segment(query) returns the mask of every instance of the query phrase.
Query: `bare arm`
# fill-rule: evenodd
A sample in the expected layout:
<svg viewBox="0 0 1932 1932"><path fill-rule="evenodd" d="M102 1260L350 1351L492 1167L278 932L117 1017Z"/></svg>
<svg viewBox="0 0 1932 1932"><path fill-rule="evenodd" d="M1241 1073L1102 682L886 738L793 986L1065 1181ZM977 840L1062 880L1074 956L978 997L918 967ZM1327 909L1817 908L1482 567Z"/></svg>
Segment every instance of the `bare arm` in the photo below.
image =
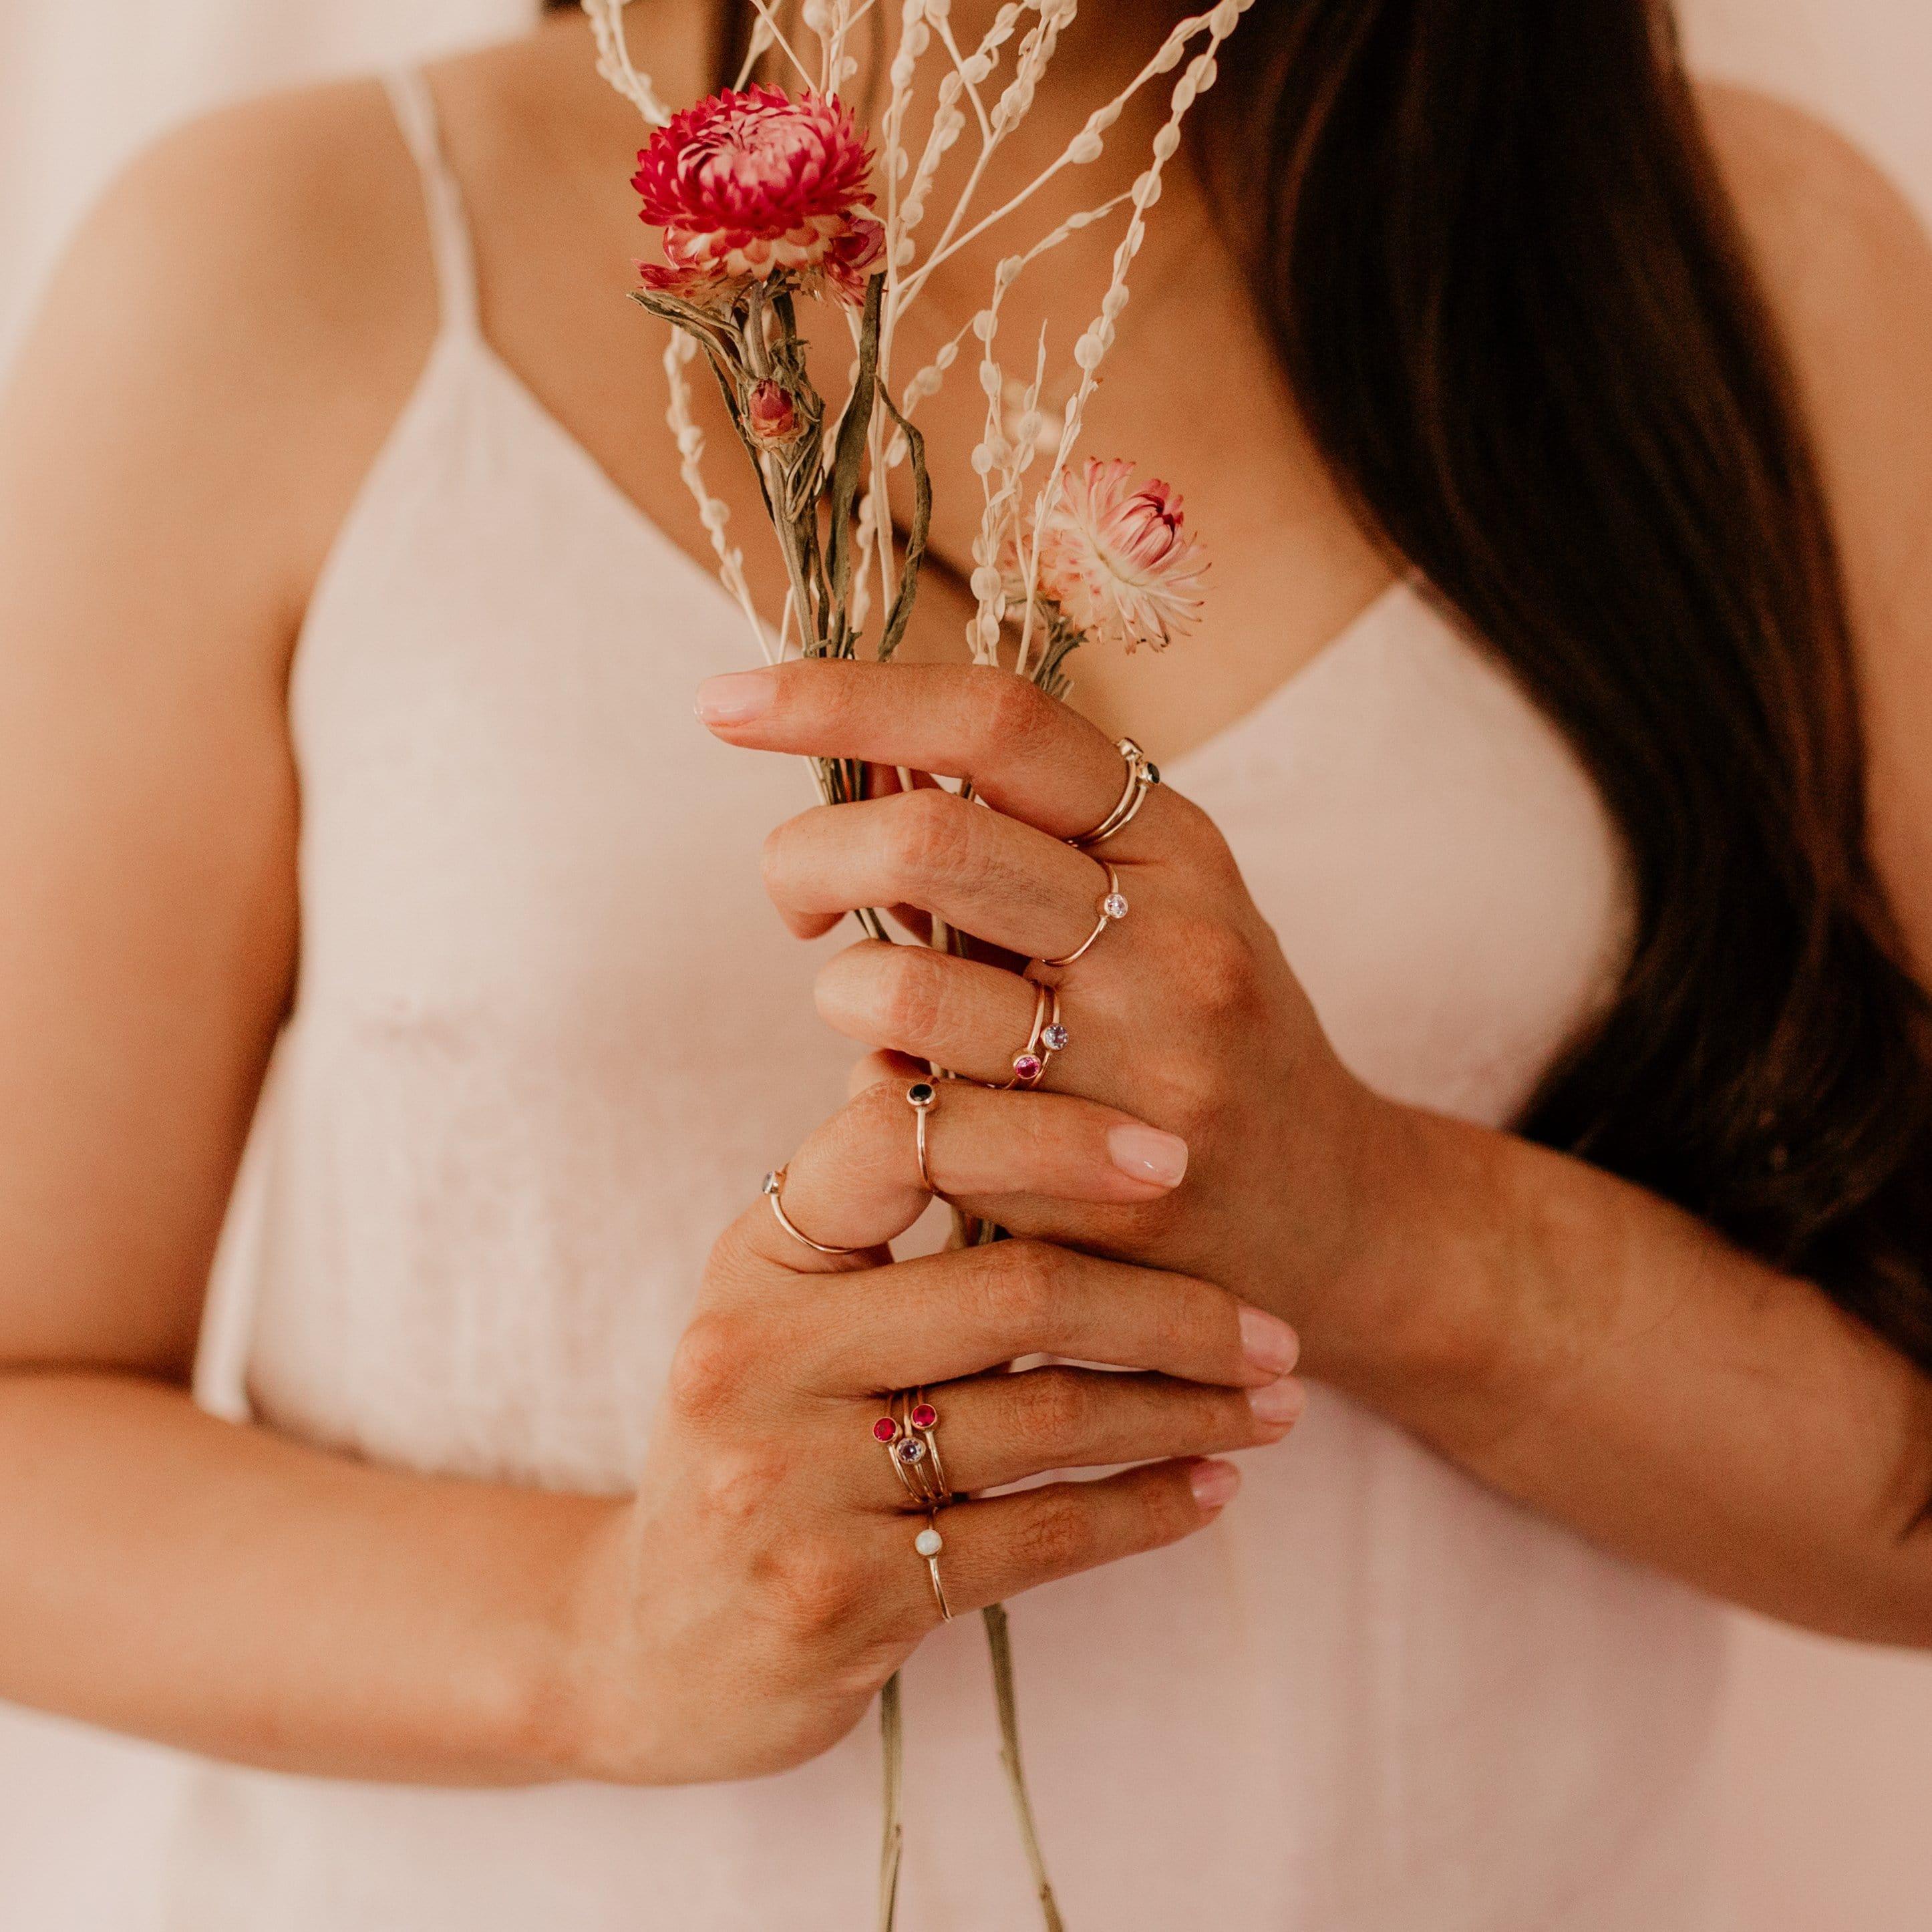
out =
<svg viewBox="0 0 1932 1932"><path fill-rule="evenodd" d="M1386 1294L1428 1280L1444 1306L1480 1312L1461 1333L1484 1338L1451 1373L1360 1358L1354 1369L1396 1414L1508 1492L1718 1594L1790 1620L1850 1636L1932 1646L1932 1383L1809 1284L1778 1275L1666 1204L1592 1168L1511 1139L1441 1123L1397 1134L1403 1252L1377 1264ZM1932 245L1894 189L1844 142L1798 112L1749 94L1715 89L1706 96L1712 127L1796 364L1833 502L1862 660L1876 860L1924 979L1932 985Z"/></svg>
<svg viewBox="0 0 1932 1932"><path fill-rule="evenodd" d="M1183 1537L1214 1519L1239 1479L1214 1453L1280 1441L1298 1412L1294 1335L1215 1288L1016 1240L891 1269L865 1268L925 1207L900 1088L863 1094L794 1156L786 1194L804 1221L860 1258L832 1262L789 1240L758 1198L715 1250L634 1498L576 1498L380 1469L198 1413L186 1389L211 1251L295 969L296 794L284 693L291 633L328 537L413 376L430 332L426 254L413 178L378 98L364 89L220 122L150 160L110 203L65 275L0 419L0 1696L221 1757L308 1772L452 1784L591 1775L646 1784L747 1776L799 1762L837 1741L940 1616L901 1486L872 1436L883 1390L928 1385L950 1418L946 1465L963 1490L1000 1486L1054 1468L1136 1462L1131 1473L948 1510L946 1586L958 1610ZM992 1194L1016 1230L1052 1238L1071 1203L1149 1199L1172 1190L1108 1138L1132 1121L1082 1101L960 1093L932 1154L941 1185ZM1004 1364L1043 1352L1142 1372L1006 1374ZM831 1312L814 1270L852 1269Z"/></svg>
<svg viewBox="0 0 1932 1932"><path fill-rule="evenodd" d="M321 544L428 333L372 326L386 273L422 246L382 162L380 116L331 98L225 118L159 150L111 195L65 270L0 412L0 1694L248 1761L400 1778L538 1775L542 1712L555 1688L565 1551L608 1506L398 1478L200 1415L186 1390L207 1268L268 1054L290 994L296 940L296 789L284 700L290 637ZM338 212L356 200L396 212L394 235L350 233ZM364 280L340 272L353 246Z"/></svg>
<svg viewBox="0 0 1932 1932"><path fill-rule="evenodd" d="M1082 1238L1107 1250L1203 1273L1298 1322L1313 1372L1380 1408L1495 1487L1612 1548L1731 1600L1842 1635L1932 1647L1932 1382L1810 1283L1778 1274L1657 1196L1519 1139L1376 1100L1340 1068L1210 825L1185 804L1160 792L1106 854L1131 870L1133 945L1100 948L1082 963L1080 1090L1142 1108L1195 1148L1189 1186L1154 1216L1095 1219ZM1932 982L1932 247L1894 191L1843 144L1797 114L1748 97L1721 96L1717 127L1815 424L1846 564L1868 710L1876 857L1928 985ZM911 903L1023 955L1049 956L1078 943L1102 875L1058 842L1094 826L1120 793L1120 758L1094 728L998 674L812 664L772 674L760 712L721 692L713 730L747 748L856 757L970 777L995 812L953 810L939 794L810 814L775 837L768 873L778 904L806 932L850 904ZM997 1078L1003 1043L1026 1035L1030 990L993 968L863 946L832 961L820 975L820 1006L832 1023L869 1042ZM1064 905L1064 926L1031 926L1012 880Z"/></svg>

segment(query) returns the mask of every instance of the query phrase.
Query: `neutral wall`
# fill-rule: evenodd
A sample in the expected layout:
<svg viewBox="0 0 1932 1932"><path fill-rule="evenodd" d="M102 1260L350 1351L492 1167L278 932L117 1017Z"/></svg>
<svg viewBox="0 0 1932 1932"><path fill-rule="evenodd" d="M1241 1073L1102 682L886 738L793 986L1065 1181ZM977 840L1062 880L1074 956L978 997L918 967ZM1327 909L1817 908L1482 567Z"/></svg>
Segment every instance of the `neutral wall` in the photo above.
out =
<svg viewBox="0 0 1932 1932"><path fill-rule="evenodd" d="M0 354L69 221L131 146L170 120L224 94L399 58L511 26L530 10L526 0L115 0L97 10L68 0L0 0ZM1728 1886L1736 1932L1912 1932L1932 1924L1932 1664L1828 1645L1740 1619L1739 1664L1729 1736ZM1910 188L1932 220L1932 0L1688 0L1686 28L1698 63L1804 101L1853 134ZM0 1919L40 1932L112 1922L119 1932L143 1932L143 1901L118 1893L116 1857L139 1866L143 1839L163 1827L172 1783L156 1758L25 1719L0 1719L0 1866L9 1846L69 1840L58 1894L10 1897ZM77 1792L106 1796L112 1829L78 1832ZM116 22L110 43L92 28L104 13Z"/></svg>

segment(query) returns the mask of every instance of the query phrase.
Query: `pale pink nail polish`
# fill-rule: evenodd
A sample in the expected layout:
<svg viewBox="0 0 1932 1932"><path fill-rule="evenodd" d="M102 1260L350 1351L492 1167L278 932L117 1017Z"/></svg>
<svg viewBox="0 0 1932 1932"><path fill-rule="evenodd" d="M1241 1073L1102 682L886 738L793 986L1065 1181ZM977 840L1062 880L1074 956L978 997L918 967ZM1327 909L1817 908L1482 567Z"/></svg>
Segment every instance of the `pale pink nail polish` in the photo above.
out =
<svg viewBox="0 0 1932 1932"><path fill-rule="evenodd" d="M1198 1504L1204 1511L1216 1510L1225 1506L1240 1489L1241 1480L1240 1472L1232 1463L1210 1460L1197 1465L1190 1474L1190 1486Z"/></svg>
<svg viewBox="0 0 1932 1932"><path fill-rule="evenodd" d="M1286 1379L1248 1391L1248 1400L1256 1420L1269 1426L1285 1426L1298 1420L1305 1406L1306 1396L1301 1384Z"/></svg>
<svg viewBox="0 0 1932 1932"><path fill-rule="evenodd" d="M1276 1378L1291 1373L1299 1360L1300 1345L1298 1334L1289 1324L1263 1310L1244 1305L1240 1311L1240 1330L1244 1353L1249 1363L1256 1369Z"/></svg>
<svg viewBox="0 0 1932 1932"><path fill-rule="evenodd" d="M770 710L776 696L776 680L768 670L754 670L713 676L700 686L694 706L700 720L708 724L730 725L750 723Z"/></svg>
<svg viewBox="0 0 1932 1932"><path fill-rule="evenodd" d="M1118 1169L1136 1179L1168 1189L1178 1186L1186 1174L1189 1156L1188 1144L1178 1137L1144 1125L1131 1124L1117 1126L1108 1132L1107 1144L1110 1158Z"/></svg>

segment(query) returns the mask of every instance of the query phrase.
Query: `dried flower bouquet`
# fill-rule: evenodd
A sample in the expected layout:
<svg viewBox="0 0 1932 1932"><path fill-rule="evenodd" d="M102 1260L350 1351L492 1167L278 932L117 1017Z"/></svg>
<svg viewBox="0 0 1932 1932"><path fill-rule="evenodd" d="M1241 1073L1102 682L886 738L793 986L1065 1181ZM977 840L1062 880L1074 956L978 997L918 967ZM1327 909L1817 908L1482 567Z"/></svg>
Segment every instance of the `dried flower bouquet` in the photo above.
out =
<svg viewBox="0 0 1932 1932"><path fill-rule="evenodd" d="M651 130L634 178L644 221L661 232L663 261L641 265L635 300L674 325L665 352L670 428L723 581L765 656L858 656L877 612L876 658L890 659L905 635L926 550L933 492L916 416L956 362L968 330L976 340L985 424L970 458L982 496L970 581L976 608L966 635L976 662L1008 664L1056 696L1069 689L1068 658L1083 642L1161 649L1198 617L1205 555L1186 531L1179 496L1121 460L1073 461L1088 404L1129 299L1129 276L1192 104L1216 78L1216 54L1252 0L1226 0L1176 25L1126 89L1094 110L1046 170L990 206L986 188L994 158L1028 116L1078 0L1006 0L970 52L955 38L949 0L902 0L876 158L838 92L858 71L852 36L878 0L805 0L798 41L764 1L739 84L674 114L634 61L620 0L584 0L604 76L636 106ZM987 303L902 382L894 371L898 331L940 266L1020 216L1048 182L1097 160L1129 101L1179 68L1148 161L1128 189L1072 216L998 260ZM1079 230L1116 214L1123 220L1100 309L1072 345L1072 380L1054 423L1043 406L1048 358L1043 332L1024 376L1010 376L997 355L1005 298L1026 268ZM706 484L688 373L701 353L756 477L784 566L788 594L775 633L759 620L728 526L728 508ZM1020 1763L1010 1636L1001 1606L986 1611L1007 1774L1048 1932L1061 1924L1041 1854ZM899 1853L900 1700L896 1677L883 1694L887 1810L879 1909L882 1928L894 1922ZM842 316L853 347L849 376L835 408L815 374L798 310L803 300ZM813 760L820 794L830 803L862 797L867 774L850 760ZM922 240L944 158L970 136L963 184ZM892 473L909 465L911 506L902 548L887 500ZM915 129L916 83L934 73L931 106ZM795 91L752 80L768 56ZM957 1239L996 1239L998 1230L962 1224ZM872 938L888 937L877 912L859 915ZM940 931L934 940L964 950L964 938Z"/></svg>

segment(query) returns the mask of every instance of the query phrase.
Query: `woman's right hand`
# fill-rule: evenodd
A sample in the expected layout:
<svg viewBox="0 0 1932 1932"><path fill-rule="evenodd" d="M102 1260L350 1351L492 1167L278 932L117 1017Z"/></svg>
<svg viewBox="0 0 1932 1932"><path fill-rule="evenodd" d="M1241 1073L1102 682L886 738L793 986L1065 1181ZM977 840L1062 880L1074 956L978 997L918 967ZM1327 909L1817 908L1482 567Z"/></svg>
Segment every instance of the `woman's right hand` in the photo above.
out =
<svg viewBox="0 0 1932 1932"><path fill-rule="evenodd" d="M1218 1288L1023 1238L894 1264L883 1247L926 1208L904 1072L868 1062L872 1083L808 1141L787 1170L783 1206L812 1240L860 1249L850 1256L822 1256L788 1234L760 1198L719 1240L674 1364L634 1504L602 1529L582 1580L577 1692L586 1775L628 1782L683 1783L759 1776L806 1762L840 1740L941 1616L916 1538L926 1527L872 1430L892 1391L923 1388L940 1416L936 1432L948 1480L962 1498L1058 1469L1136 1463L1125 1473L954 1504L938 1513L944 1588L956 1616L1066 1575L1176 1541L1214 1520L1238 1486L1234 1466L1204 1457L1280 1440L1300 1409L1293 1330ZM1185 1149L1114 1110L1076 1098L944 1083L930 1120L929 1170L943 1194L1010 1201L1022 1226L1052 1221L1055 1203L1133 1204L1159 1198L1179 1182ZM1004 1365L1036 1353L1109 1364L1130 1374L1058 1366L1009 1374Z"/></svg>

